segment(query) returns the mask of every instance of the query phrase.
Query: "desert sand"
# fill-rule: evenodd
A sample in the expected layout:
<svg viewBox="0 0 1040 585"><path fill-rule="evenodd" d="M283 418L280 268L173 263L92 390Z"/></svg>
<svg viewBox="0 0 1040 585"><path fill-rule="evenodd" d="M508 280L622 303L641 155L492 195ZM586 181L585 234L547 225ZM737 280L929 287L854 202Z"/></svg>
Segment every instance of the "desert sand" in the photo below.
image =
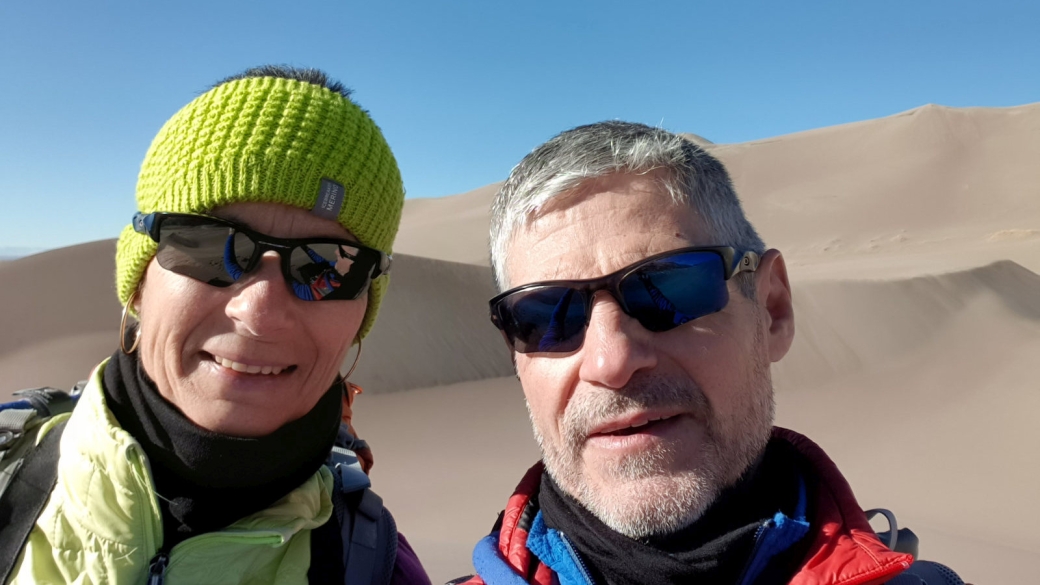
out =
<svg viewBox="0 0 1040 585"><path fill-rule="evenodd" d="M1040 553L1040 437L1040 257L1040 103L1012 108L951 108L929 105L893 116L739 144L703 144L727 164L750 217L770 246L785 252L794 291L797 331L793 351L773 369L779 424L803 432L822 445L845 473L864 508L888 507L920 536L922 557L950 564L969 582L1034 583ZM468 572L471 547L491 526L519 477L538 458L519 387L500 336L487 321L487 299L493 294L486 245L489 204L497 184L452 197L408 201L397 243L392 285L355 377L367 392L355 403L355 425L376 451L375 483L436 582ZM68 388L115 348L120 311L112 287L114 242L106 240L0 263L0 400L17 388L47 384Z"/></svg>

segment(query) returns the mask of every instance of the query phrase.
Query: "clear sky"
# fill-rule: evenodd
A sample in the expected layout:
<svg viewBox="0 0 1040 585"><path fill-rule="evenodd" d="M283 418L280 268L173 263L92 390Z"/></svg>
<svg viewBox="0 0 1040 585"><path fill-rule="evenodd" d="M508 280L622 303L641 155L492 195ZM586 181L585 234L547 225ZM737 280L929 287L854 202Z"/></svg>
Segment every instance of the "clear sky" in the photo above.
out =
<svg viewBox="0 0 1040 585"><path fill-rule="evenodd" d="M1040 101L1040 2L872 0L726 2L668 1L366 1L171 1L0 1L0 256L12 247L49 248L116 236L133 214L137 170L151 139L167 118L218 79L258 64L279 63L322 68L355 90L354 98L372 113L397 155L410 198L462 193L501 179L526 152L563 129L603 119L627 119L698 134L715 142L738 142L888 115L928 103L956 106L1011 106Z"/></svg>

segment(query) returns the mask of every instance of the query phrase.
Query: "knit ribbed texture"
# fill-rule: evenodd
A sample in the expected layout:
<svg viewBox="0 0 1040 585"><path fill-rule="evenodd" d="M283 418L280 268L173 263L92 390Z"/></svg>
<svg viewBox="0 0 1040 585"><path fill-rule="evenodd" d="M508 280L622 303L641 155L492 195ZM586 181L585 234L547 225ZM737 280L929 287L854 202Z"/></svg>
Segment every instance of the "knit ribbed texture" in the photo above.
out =
<svg viewBox="0 0 1040 585"><path fill-rule="evenodd" d="M403 185L395 159L380 130L365 112L344 96L312 83L272 77L233 80L210 90L177 112L156 135L142 164L136 194L140 212L203 213L220 206L240 202L274 202L311 210L317 201L322 177L342 183L346 195L337 220L363 244L389 253L398 228L404 199ZM119 238L116 259L117 290L121 303L125 305L140 281L158 246L146 235L137 233L128 225ZM358 335L364 337L372 327L389 277L376 278L368 292L368 307Z"/></svg>

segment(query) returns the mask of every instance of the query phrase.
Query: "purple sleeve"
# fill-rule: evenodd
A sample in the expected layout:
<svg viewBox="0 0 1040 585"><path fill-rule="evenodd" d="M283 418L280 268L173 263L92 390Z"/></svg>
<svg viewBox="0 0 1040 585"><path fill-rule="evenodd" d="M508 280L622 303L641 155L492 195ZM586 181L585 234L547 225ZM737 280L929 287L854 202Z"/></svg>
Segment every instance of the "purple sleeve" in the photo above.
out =
<svg viewBox="0 0 1040 585"><path fill-rule="evenodd" d="M419 559L402 533L398 533L398 543L396 561L390 585L431 585L431 582Z"/></svg>

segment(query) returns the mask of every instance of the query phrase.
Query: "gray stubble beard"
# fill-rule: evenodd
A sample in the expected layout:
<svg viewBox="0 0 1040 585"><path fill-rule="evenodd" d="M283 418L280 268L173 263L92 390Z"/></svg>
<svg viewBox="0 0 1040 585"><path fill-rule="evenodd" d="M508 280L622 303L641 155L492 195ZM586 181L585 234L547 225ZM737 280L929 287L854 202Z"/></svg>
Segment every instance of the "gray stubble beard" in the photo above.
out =
<svg viewBox="0 0 1040 585"><path fill-rule="evenodd" d="M774 413L774 403L768 362L758 358L741 392L748 400L731 420L719 420L699 386L691 379L675 380L649 374L636 377L621 390L604 389L573 396L566 407L561 426L564 437L562 448L545 440L528 406L536 439L541 449L546 469L559 486L614 531L636 539L670 533L692 524L709 508L722 490L736 483L763 451L770 435ZM668 464L682 456L679 446L666 444L656 446L647 452L623 457L613 462L603 471L616 487L607 494L593 486L583 472L582 451L590 431L598 422L636 410L661 407L680 407L704 427L704 439L699 448L699 465L676 473L666 472Z"/></svg>

